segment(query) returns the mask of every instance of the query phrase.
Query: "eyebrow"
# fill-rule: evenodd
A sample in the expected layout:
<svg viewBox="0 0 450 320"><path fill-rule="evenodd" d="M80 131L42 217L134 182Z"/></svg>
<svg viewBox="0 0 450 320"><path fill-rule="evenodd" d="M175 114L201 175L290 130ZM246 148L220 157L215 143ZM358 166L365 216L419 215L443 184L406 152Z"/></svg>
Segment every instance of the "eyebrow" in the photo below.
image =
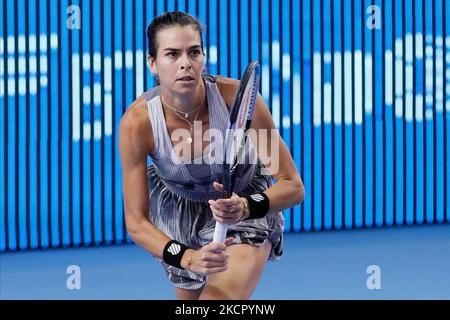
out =
<svg viewBox="0 0 450 320"><path fill-rule="evenodd" d="M168 47L170 48L165 48L164 51L181 51L181 49L176 48L172 48ZM202 47L199 45L194 45L190 47L189 46L188 50L200 48Z"/></svg>

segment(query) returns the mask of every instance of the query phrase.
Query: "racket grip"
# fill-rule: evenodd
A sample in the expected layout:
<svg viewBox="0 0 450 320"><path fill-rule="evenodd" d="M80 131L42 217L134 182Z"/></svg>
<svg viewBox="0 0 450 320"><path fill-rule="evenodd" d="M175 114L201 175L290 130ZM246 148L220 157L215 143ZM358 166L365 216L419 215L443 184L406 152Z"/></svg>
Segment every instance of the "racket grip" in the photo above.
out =
<svg viewBox="0 0 450 320"><path fill-rule="evenodd" d="M221 223L223 222L216 221L215 229L214 231L213 238L213 242L220 243L225 243L226 236L227 232L228 225L225 223Z"/></svg>
<svg viewBox="0 0 450 320"><path fill-rule="evenodd" d="M232 196L232 192L226 191L224 191L222 195L224 199L231 198Z"/></svg>

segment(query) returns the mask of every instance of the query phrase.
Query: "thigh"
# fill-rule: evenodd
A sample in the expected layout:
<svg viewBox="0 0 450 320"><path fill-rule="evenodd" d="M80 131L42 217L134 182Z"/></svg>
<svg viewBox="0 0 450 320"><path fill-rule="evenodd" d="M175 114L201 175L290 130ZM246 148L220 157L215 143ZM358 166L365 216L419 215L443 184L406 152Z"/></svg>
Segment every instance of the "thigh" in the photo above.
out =
<svg viewBox="0 0 450 320"><path fill-rule="evenodd" d="M204 287L197 289L191 290L175 287L176 291L176 299L179 300L198 300L200 295L202 292Z"/></svg>
<svg viewBox="0 0 450 320"><path fill-rule="evenodd" d="M210 275L207 276L206 283L199 299L249 299L257 285L269 256L272 244L267 238L263 245L258 247L248 244L237 244L226 248L229 255L229 265L227 270L223 272Z"/></svg>

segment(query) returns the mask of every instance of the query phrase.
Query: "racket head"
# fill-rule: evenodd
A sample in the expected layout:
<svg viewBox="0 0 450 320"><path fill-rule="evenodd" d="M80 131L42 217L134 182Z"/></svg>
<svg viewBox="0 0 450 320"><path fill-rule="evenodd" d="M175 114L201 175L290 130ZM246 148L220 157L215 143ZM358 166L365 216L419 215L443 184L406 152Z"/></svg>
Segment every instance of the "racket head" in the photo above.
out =
<svg viewBox="0 0 450 320"><path fill-rule="evenodd" d="M246 121L251 121L256 100L259 88L260 76L261 69L259 64L256 60L247 65L246 69L244 72L234 97L230 115L230 120L229 127L236 129L248 129L249 125Z"/></svg>
<svg viewBox="0 0 450 320"><path fill-rule="evenodd" d="M224 197L231 197L234 185L235 176L240 158L242 155L246 140L246 133L250 126L258 94L260 81L261 68L257 60L248 64L239 84L238 88L234 97L230 114L229 125L224 142L224 160L223 164L224 184Z"/></svg>

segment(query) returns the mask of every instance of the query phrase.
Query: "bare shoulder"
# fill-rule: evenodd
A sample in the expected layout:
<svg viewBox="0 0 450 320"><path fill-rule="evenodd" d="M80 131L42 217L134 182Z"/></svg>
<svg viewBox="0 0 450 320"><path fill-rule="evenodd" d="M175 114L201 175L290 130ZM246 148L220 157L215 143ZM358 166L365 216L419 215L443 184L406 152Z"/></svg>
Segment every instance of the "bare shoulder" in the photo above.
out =
<svg viewBox="0 0 450 320"><path fill-rule="evenodd" d="M260 94L258 94L255 109L251 126L251 128L255 129L259 129L263 128L268 129L274 129L275 127L274 122L269 109ZM230 110L233 102L233 100L240 83L240 80L224 77L220 77L216 80L219 90L222 95L225 102Z"/></svg>
<svg viewBox="0 0 450 320"><path fill-rule="evenodd" d="M238 89L240 82L240 80L224 77L219 77L216 81L217 85L219 89L225 102L230 110L232 106L234 97ZM258 94L256 102L255 112L254 119L257 119L256 123L263 120L267 122L273 121L271 118L270 110L269 110L260 94Z"/></svg>
<svg viewBox="0 0 450 320"><path fill-rule="evenodd" d="M147 104L143 96L141 96L134 101L127 109L123 115L121 119L120 124L119 135L124 135L129 137L133 139L139 145L146 148L146 153L151 153L153 150L153 137L151 125L148 115Z"/></svg>
<svg viewBox="0 0 450 320"><path fill-rule="evenodd" d="M235 86L237 87L239 85L240 81L236 79L231 78L222 76L218 77L217 77L216 81L218 85L227 86Z"/></svg>
<svg viewBox="0 0 450 320"><path fill-rule="evenodd" d="M231 108L235 94L239 85L240 81L236 79L225 77L218 77L216 81L216 83L221 94L228 108L231 109Z"/></svg>

